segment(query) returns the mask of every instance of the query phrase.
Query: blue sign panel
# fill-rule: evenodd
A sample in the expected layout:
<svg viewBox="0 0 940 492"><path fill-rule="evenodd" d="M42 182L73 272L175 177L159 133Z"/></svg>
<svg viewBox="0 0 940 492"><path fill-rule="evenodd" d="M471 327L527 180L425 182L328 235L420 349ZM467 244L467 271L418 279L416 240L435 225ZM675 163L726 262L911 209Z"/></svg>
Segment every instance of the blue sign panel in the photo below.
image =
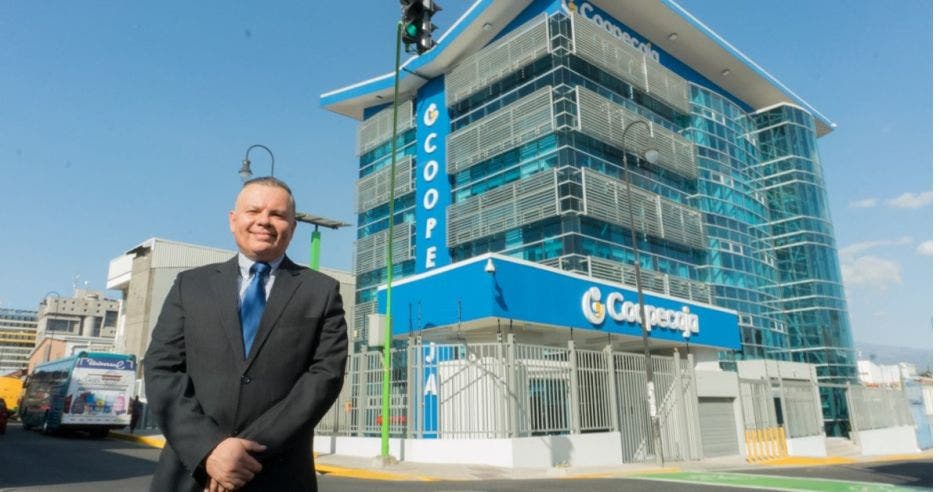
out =
<svg viewBox="0 0 940 492"><path fill-rule="evenodd" d="M424 359L424 366L423 373L424 387L420 389L423 397L423 405L422 428L425 438L430 438L437 437L438 423L438 357L436 344L432 343L423 345L422 350L422 355Z"/></svg>
<svg viewBox="0 0 940 492"><path fill-rule="evenodd" d="M451 193L446 168L446 140L451 126L446 105L443 76L430 81L420 88L417 94L416 115L417 124L416 137L417 150L416 181L415 185L416 195L416 261L415 269L418 274L451 263L446 241L446 210L451 201Z"/></svg>
<svg viewBox="0 0 940 492"><path fill-rule="evenodd" d="M554 269L533 263L497 255L486 255L457 263L426 276L399 282L394 285L393 308L395 323L393 334L398 335L480 319L491 318L509 319L568 329L588 330L619 335L641 337L640 312L636 291L623 285ZM646 292L644 296L644 310L649 336L656 339L730 349L740 349L741 345L736 313L730 310L682 299ZM385 289L378 291L378 310L384 312ZM493 260L493 269L485 268L488 258Z"/></svg>

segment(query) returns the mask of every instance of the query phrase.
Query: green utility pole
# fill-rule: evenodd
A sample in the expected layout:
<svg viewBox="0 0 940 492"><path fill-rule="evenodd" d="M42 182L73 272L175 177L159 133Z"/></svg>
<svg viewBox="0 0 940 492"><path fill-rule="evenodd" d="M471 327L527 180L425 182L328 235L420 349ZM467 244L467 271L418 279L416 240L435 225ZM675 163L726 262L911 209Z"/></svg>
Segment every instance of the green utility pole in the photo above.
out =
<svg viewBox="0 0 940 492"><path fill-rule="evenodd" d="M383 460L388 459L389 455L391 363L392 313L392 287L393 265L392 249L394 220L395 186L395 170L397 155L398 102L401 46L403 23L399 20L396 31L396 49L394 73L394 82L392 136L389 188L389 210L386 251L386 301L383 352L382 408L381 421L381 456Z"/></svg>
<svg viewBox="0 0 940 492"><path fill-rule="evenodd" d="M398 132L398 105L401 49L402 43L421 55L436 45L431 36L436 27L431 21L431 17L442 9L432 0L400 0L402 7L402 19L396 24L396 46L394 72L394 88L392 116L391 153L388 208L389 212L387 232L386 257L386 301L383 354L382 406L381 413L381 451L380 458L385 462L389 461L391 366L392 310L392 292L393 260L392 249L395 205L395 170L397 158Z"/></svg>
<svg viewBox="0 0 940 492"><path fill-rule="evenodd" d="M316 228L311 234L310 249L310 269L317 271L319 270L320 251L320 231Z"/></svg>

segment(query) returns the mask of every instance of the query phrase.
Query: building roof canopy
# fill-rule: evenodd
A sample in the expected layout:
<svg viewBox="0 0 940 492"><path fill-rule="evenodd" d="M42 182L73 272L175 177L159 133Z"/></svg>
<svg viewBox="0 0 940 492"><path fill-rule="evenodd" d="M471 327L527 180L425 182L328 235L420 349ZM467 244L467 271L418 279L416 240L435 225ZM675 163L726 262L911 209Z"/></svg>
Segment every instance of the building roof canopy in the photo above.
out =
<svg viewBox="0 0 940 492"><path fill-rule="evenodd" d="M673 0L592 0L593 5L625 23L652 43L757 110L781 104L793 104L808 111L815 117L817 137L828 133L837 126L812 106ZM414 93L428 80L442 75L464 57L478 50L494 39L512 20L531 4L533 0L502 1L478 0L442 36L437 47L422 55L413 57L402 64L399 92L407 97ZM378 77L322 94L320 99L321 107L359 120L363 119L367 108L392 102L393 95L393 72Z"/></svg>

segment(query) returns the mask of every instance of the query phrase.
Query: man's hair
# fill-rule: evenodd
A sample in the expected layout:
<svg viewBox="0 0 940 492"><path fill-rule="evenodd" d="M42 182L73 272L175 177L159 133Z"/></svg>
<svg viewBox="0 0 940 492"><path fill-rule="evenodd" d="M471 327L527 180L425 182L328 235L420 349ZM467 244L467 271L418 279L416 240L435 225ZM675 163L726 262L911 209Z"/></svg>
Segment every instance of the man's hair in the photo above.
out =
<svg viewBox="0 0 940 492"><path fill-rule="evenodd" d="M288 194L291 214L296 214L296 207L294 197L290 188L286 183L272 176L264 176L262 177L253 178L244 182L242 190L251 185L257 185L281 188ZM291 219L295 218L291 215Z"/></svg>

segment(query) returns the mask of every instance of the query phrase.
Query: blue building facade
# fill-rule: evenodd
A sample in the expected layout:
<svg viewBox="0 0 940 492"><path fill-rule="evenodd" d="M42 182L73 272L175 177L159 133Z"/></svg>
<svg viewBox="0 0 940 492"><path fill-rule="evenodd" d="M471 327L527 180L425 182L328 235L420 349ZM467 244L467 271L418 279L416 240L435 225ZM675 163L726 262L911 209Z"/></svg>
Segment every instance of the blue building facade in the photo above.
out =
<svg viewBox="0 0 940 492"><path fill-rule="evenodd" d="M391 233L394 278L402 279L491 252L630 287L637 284L632 264L639 261L644 291L736 312L740 343L721 360L764 358L814 363L821 382L839 385L856 379L855 360L816 139L832 129L828 120L670 0L629 2L536 0L529 2L477 2L437 48L408 62L404 88L399 111L394 227L387 229L392 110L388 102L389 76L323 95L322 105L361 120L358 138L359 173L356 326L365 326L365 315L377 311L378 288L385 278L385 246ZM828 433L845 433L845 398L834 388L823 395ZM659 156L652 162L644 158L651 149Z"/></svg>

